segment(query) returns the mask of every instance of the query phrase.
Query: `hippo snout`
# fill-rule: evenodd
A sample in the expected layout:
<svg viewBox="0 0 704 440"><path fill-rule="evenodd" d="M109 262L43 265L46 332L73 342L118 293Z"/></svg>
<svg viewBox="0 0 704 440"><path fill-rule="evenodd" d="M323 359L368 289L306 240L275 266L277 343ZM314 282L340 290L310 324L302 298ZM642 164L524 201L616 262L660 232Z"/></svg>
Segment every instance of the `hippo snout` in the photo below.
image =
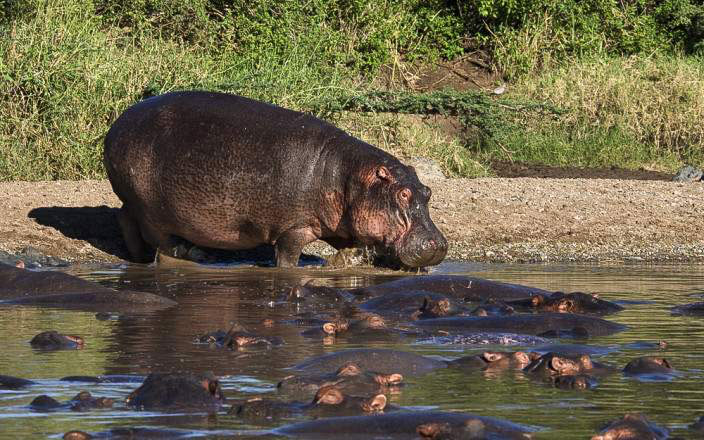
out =
<svg viewBox="0 0 704 440"><path fill-rule="evenodd" d="M399 258L403 264L409 267L420 267L437 265L445 258L448 248L448 244L446 239L439 231L436 235L429 237L420 237L414 240L410 240L404 251L399 253Z"/></svg>

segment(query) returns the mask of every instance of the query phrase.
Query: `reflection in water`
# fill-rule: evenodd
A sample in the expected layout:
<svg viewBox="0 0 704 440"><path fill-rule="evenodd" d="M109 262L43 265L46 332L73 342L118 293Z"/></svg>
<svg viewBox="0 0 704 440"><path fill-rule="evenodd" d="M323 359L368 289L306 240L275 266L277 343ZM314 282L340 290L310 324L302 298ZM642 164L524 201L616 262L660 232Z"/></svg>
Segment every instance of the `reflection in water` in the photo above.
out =
<svg viewBox="0 0 704 440"><path fill-rule="evenodd" d="M304 307L300 304L282 301L282 294L291 286L310 281L334 287L359 287L386 281L405 275L396 273L333 271L311 268L295 270L263 269L162 270L133 266L77 274L115 288L150 291L178 300L179 307L158 311L96 318L95 313L12 306L0 309L0 331L4 336L4 354L0 359L0 373L34 379L38 384L20 390L0 391L0 437L40 437L80 429L93 432L132 426L168 427L221 437L266 427L246 425L223 413L179 415L126 410L123 400L137 385L128 382L95 384L58 381L63 375L144 374L154 371L211 371L220 377L228 399L262 396L277 398L275 384L290 373L288 367L314 355L360 346L393 347L448 359L489 350L501 350L507 347L467 344L476 340L456 338L431 338L419 343L411 336L365 340L358 338L303 338L302 328L287 322ZM596 389L585 391L564 391L513 369L466 372L455 369L441 369L425 376L408 378L401 392L388 396L392 403L403 407L466 411L546 428L539 438L585 438L595 433L603 424L628 411L642 411L653 421L687 437L686 427L704 413L704 318L670 315L670 306L698 301L704 284L704 267L639 265L599 266L484 265L446 262L435 271L471 275L554 290L598 292L604 300L621 301L625 310L607 318L630 326L626 332L587 341L593 359L621 368L634 357L652 355L666 357L681 374L671 381L643 382L617 372L600 378ZM31 412L26 406L36 395L45 394L64 402L83 390L117 400L113 409L77 414L66 411L48 414ZM279 336L286 342L280 346L259 345L233 350L193 343L195 336L219 329L228 330L235 322L263 336ZM87 341L83 350L43 352L33 350L27 342L37 333L48 330L80 335ZM558 347L563 351L580 351L579 341L554 341L550 344L578 344ZM534 344L523 347L527 351L548 352L556 347ZM665 349L657 343L667 341ZM284 422L271 421L273 427ZM263 322L273 318L274 325Z"/></svg>

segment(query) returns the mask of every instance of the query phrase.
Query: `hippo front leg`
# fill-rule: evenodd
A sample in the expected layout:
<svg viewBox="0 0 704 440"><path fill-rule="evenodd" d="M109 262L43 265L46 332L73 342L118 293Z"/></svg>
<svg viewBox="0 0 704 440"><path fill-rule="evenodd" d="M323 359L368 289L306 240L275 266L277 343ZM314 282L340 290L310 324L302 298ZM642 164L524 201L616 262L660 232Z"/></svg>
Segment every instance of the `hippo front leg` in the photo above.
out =
<svg viewBox="0 0 704 440"><path fill-rule="evenodd" d="M151 254L152 254L150 245L143 239L139 225L135 219L129 213L124 205L117 213L117 219L127 247L132 258L135 262L142 263L148 263L152 261Z"/></svg>
<svg viewBox="0 0 704 440"><path fill-rule="evenodd" d="M302 228L288 231L283 234L276 240L275 245L276 263L277 267L296 267L302 251L306 244L315 241L317 237L310 228Z"/></svg>

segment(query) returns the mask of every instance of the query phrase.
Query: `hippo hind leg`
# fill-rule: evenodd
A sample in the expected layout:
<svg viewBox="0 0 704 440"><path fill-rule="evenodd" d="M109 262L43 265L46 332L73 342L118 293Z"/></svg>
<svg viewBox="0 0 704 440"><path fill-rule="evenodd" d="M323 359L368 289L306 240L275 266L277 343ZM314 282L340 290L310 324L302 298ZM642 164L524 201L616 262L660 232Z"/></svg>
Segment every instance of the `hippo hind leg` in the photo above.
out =
<svg viewBox="0 0 704 440"><path fill-rule="evenodd" d="M287 231L277 238L275 245L276 265L279 267L296 267L298 263L301 253L306 244L315 241L317 237L310 228L304 227Z"/></svg>
<svg viewBox="0 0 704 440"><path fill-rule="evenodd" d="M117 218L128 250L133 260L140 263L148 263L152 261L154 256L152 248L144 239L142 235L140 226L136 221L123 206L118 213Z"/></svg>

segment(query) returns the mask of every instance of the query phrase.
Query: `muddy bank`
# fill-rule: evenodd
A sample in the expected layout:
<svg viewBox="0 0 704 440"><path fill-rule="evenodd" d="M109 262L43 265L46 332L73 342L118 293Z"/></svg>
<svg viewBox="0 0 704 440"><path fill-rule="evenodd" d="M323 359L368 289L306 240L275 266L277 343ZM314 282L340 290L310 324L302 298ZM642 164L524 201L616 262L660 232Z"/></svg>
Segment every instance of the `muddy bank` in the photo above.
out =
<svg viewBox="0 0 704 440"><path fill-rule="evenodd" d="M447 258L482 261L691 261L704 262L704 223L700 204L704 197L704 184L605 179L484 178L480 179L450 179L427 182L432 189L431 214L436 223L452 244ZM13 254L30 251L68 261L120 261L128 256L114 215L120 204L107 181L54 181L50 182L0 182L0 250ZM333 249L322 243L313 243L305 251L317 255L328 255Z"/></svg>

